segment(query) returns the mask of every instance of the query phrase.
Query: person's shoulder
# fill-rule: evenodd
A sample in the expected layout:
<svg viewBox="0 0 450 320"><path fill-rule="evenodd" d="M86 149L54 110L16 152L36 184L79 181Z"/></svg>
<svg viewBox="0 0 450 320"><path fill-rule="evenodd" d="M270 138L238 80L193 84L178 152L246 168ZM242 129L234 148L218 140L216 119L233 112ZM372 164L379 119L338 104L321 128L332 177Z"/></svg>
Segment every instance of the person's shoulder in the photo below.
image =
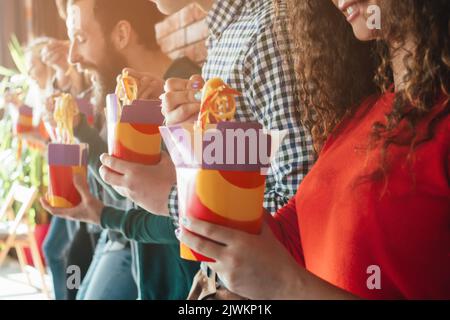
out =
<svg viewBox="0 0 450 320"><path fill-rule="evenodd" d="M255 1L259 4L255 6L253 13L254 12L256 16L258 16L261 20L266 21L272 21L273 19L276 15L276 8L275 1L271 0L264 0L260 1Z"/></svg>
<svg viewBox="0 0 450 320"><path fill-rule="evenodd" d="M248 55L267 56L267 51L276 52L278 53L271 55L273 58L287 60L292 51L291 40L291 36L288 30L288 20L287 7L284 1L274 0L251 1L260 4L252 10L253 19L254 37L252 40L253 45Z"/></svg>
<svg viewBox="0 0 450 320"><path fill-rule="evenodd" d="M275 31L274 27L277 22L287 23L287 13L286 6L281 4L277 5L279 1L269 0L261 0L257 1L251 1L252 7L251 5L250 9L254 18L255 26L259 29L260 33Z"/></svg>
<svg viewBox="0 0 450 320"><path fill-rule="evenodd" d="M165 79L172 78L176 78L189 79L192 75L201 73L201 69L199 65L187 57L183 57L173 61L167 70L164 76Z"/></svg>

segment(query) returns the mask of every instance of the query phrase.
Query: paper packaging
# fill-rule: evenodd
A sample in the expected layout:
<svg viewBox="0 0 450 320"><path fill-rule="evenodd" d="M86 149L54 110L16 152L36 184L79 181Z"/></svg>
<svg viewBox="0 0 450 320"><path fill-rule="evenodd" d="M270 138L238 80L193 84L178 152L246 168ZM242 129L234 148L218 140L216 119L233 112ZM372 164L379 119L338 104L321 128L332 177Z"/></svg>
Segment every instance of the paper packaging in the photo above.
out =
<svg viewBox="0 0 450 320"><path fill-rule="evenodd" d="M47 197L47 200L52 207L61 208L69 208L77 206L81 202L81 198L73 183L73 175L76 174L87 175L88 149L88 144L61 144L51 143L48 147L49 179L49 185Z"/></svg>
<svg viewBox="0 0 450 320"><path fill-rule="evenodd" d="M94 116L94 107L90 102L88 99L82 98L78 98L80 99L76 99L77 105L80 112L86 116L86 119L89 125L93 126L94 124L95 119Z"/></svg>
<svg viewBox="0 0 450 320"><path fill-rule="evenodd" d="M179 210L180 217L189 216L216 224L256 234L260 233L263 217L263 205L265 186L265 177L262 173L270 167L271 156L275 151L272 141L271 133L266 131L257 123L222 122L215 125L208 125L206 131L195 127L190 123L159 128L166 146L176 167ZM181 244L180 253L181 257L188 260L213 262L214 261L197 253L190 249L185 245ZM228 137L226 133L238 134L253 131L258 133L253 141L240 144ZM245 157L244 161L238 159L238 145ZM266 154L266 158L261 157L251 160L252 156ZM217 161L207 160L211 153ZM214 143L216 147L215 152L211 152ZM234 151L234 160L232 156L230 146ZM228 155L232 161L226 160Z"/></svg>
<svg viewBox="0 0 450 320"><path fill-rule="evenodd" d="M114 93L107 96L107 110L108 146L109 154L115 157L126 161L148 165L154 165L160 162L161 156L161 137L159 131L159 126L163 124L164 118L161 112L161 102L157 100L135 100L131 106L125 106L120 111L118 99Z"/></svg>
<svg viewBox="0 0 450 320"><path fill-rule="evenodd" d="M33 110L30 106L22 105L18 110L17 121L16 119L15 126L15 133L18 134L28 133L33 131L34 130L33 123Z"/></svg>

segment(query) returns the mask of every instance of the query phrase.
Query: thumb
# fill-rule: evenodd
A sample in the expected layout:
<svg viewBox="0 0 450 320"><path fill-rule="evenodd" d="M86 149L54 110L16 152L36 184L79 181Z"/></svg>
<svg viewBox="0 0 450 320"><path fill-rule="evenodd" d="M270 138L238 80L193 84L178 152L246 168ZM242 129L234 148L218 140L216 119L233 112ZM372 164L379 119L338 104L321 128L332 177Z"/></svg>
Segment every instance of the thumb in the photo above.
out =
<svg viewBox="0 0 450 320"><path fill-rule="evenodd" d="M89 189L89 186L87 182L86 176L79 173L75 173L73 176L73 183L75 187L81 196L82 200L88 199L93 196L92 195Z"/></svg>

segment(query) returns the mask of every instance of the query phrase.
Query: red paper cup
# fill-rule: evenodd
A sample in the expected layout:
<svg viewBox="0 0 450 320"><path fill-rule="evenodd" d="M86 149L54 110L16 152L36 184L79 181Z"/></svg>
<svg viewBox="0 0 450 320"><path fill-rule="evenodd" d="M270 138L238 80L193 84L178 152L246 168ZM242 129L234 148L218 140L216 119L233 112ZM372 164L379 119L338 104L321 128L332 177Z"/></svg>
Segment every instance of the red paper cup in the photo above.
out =
<svg viewBox="0 0 450 320"><path fill-rule="evenodd" d="M160 127L160 131L176 168L177 174L178 202L180 218L185 217L192 217L204 221L253 234L258 234L261 230L266 177L264 174L270 165L270 156L263 157L265 151L271 153L271 139L269 134L257 123L222 122L202 129L187 123L168 127ZM188 260L212 262L213 260L200 254L181 243L181 257Z"/></svg>
<svg viewBox="0 0 450 320"><path fill-rule="evenodd" d="M18 113L17 119L14 128L14 130L16 134L22 134L31 132L34 130L33 123L33 112L32 108L29 107L24 105L19 108Z"/></svg>
<svg viewBox="0 0 450 320"><path fill-rule="evenodd" d="M181 168L177 168L177 173L179 208L180 219L185 216L192 217L215 224L247 232L253 234L259 234L261 230L265 184L265 177L259 172L231 171L199 169ZM183 244L181 244L180 251L181 257L188 260L213 262L214 261L192 250Z"/></svg>
<svg viewBox="0 0 450 320"><path fill-rule="evenodd" d="M49 144L48 152L49 166L49 185L47 197L47 200L52 207L59 208L71 208L77 206L81 201L81 197L73 183L73 175L76 174L87 175L87 158L88 146L85 144Z"/></svg>
<svg viewBox="0 0 450 320"><path fill-rule="evenodd" d="M132 105L123 107L120 113L117 97L113 95L108 95L107 103L108 146L110 155L123 160L144 165L154 165L159 163L161 158L161 138L159 128L164 119L161 113L161 101L139 100L134 101Z"/></svg>

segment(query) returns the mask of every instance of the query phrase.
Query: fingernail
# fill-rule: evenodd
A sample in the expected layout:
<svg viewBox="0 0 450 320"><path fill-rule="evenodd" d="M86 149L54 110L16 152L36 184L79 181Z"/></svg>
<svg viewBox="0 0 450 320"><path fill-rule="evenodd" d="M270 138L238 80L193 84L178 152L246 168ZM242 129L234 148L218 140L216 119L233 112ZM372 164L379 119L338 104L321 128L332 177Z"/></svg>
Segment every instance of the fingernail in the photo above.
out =
<svg viewBox="0 0 450 320"><path fill-rule="evenodd" d="M186 227L189 227L191 223L191 222L188 218L184 217L182 217L181 220L181 224Z"/></svg>
<svg viewBox="0 0 450 320"><path fill-rule="evenodd" d="M192 88L197 90L201 88L201 83L200 81L196 81L192 84Z"/></svg>
<svg viewBox="0 0 450 320"><path fill-rule="evenodd" d="M159 97L159 100L163 100L163 98L165 94L161 94Z"/></svg>
<svg viewBox="0 0 450 320"><path fill-rule="evenodd" d="M202 98L202 93L201 91L197 91L199 92L195 93L194 98L199 102L201 102Z"/></svg>
<svg viewBox="0 0 450 320"><path fill-rule="evenodd" d="M175 235L178 240L180 240L181 233L181 229L179 228L178 227L175 231Z"/></svg>

